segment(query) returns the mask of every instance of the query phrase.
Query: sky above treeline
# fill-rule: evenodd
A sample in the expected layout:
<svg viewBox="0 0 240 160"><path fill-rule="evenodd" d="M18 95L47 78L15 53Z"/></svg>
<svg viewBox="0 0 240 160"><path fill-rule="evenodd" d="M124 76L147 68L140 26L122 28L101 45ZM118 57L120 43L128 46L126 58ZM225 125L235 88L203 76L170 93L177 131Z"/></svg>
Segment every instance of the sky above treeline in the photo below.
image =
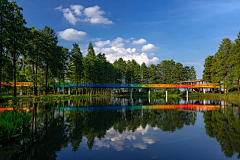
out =
<svg viewBox="0 0 240 160"><path fill-rule="evenodd" d="M168 60L172 59L185 65L194 66L197 72L197 78L202 78L202 73L204 61L207 56L215 54L223 38L235 39L240 30L240 0L153 0L149 1L131 0L62 0L16 0L17 4L23 8L23 15L28 27L33 26L38 29L42 29L45 25L53 28L59 37L59 45L72 49L72 44L76 42L80 47L84 55L86 55L89 42L92 42L96 53L105 53L108 61L112 62L121 57L125 60L135 59L140 64L144 61L147 65L159 63L162 60Z"/></svg>

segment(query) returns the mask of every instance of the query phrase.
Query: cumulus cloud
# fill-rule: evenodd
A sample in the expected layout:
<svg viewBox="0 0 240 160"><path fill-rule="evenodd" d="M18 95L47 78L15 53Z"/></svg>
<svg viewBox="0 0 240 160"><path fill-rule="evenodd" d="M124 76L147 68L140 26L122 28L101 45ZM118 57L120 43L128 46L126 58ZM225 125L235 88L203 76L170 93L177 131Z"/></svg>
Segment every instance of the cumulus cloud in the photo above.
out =
<svg viewBox="0 0 240 160"><path fill-rule="evenodd" d="M118 38L114 39L110 45L111 46L115 47L120 48L124 47L124 43L121 42L125 42L123 41L125 40L120 37L116 37Z"/></svg>
<svg viewBox="0 0 240 160"><path fill-rule="evenodd" d="M95 42L96 46L98 47L102 47L108 44L110 44L110 40L106 40L108 41L101 41Z"/></svg>
<svg viewBox="0 0 240 160"><path fill-rule="evenodd" d="M144 129L142 126L139 126L134 132L131 130L127 131L127 130L122 132L122 133L117 132L113 127L108 130L107 131L105 136L100 140L97 138L95 138L95 144L94 142L95 147L94 149L98 150L103 147L117 149L115 150L120 151L126 148L132 148L147 149L148 145L154 144L159 138L158 139L159 136L153 134L154 132L150 128L148 124Z"/></svg>
<svg viewBox="0 0 240 160"><path fill-rule="evenodd" d="M82 5L70 5L70 7L74 12L77 16L81 16L82 14L81 10L84 8Z"/></svg>
<svg viewBox="0 0 240 160"><path fill-rule="evenodd" d="M133 40L133 44L143 44L148 42L144 39L142 37L141 39L134 41Z"/></svg>
<svg viewBox="0 0 240 160"><path fill-rule="evenodd" d="M150 44L144 45L143 44L142 51L154 51L158 48L156 47L152 44L148 43Z"/></svg>
<svg viewBox="0 0 240 160"><path fill-rule="evenodd" d="M95 23L111 24L113 23L112 21L108 20L109 19L104 17L101 15L105 14L105 12L101 10L100 11L100 7L96 5L95 6L86 8L84 11L84 12L87 17L87 19L86 20L94 24Z"/></svg>
<svg viewBox="0 0 240 160"><path fill-rule="evenodd" d="M105 53L105 55L108 61L109 61L112 63L120 58L122 58L127 61L128 60L135 60L140 64L144 63L143 62L148 65L152 63L156 64L159 62L159 58L155 57L154 57L151 59L149 58L147 53L143 52L142 53L138 53L136 48L126 48L124 47L125 43L128 43L129 39L127 40L120 37L118 37L112 41L109 40L105 41L99 41L95 42L96 47L94 48L96 53ZM154 49L152 48L156 49L158 47L151 47L151 46L146 49ZM155 54L151 53L150 56L152 56ZM103 47L106 46L107 44L107 47ZM142 41L141 38L140 41ZM135 38L130 38L133 39Z"/></svg>
<svg viewBox="0 0 240 160"><path fill-rule="evenodd" d="M70 29L67 29L63 31L58 32L59 37L62 39L64 39L70 41L76 41L83 40L87 34L87 33L82 31L78 31L72 28L68 28Z"/></svg>
<svg viewBox="0 0 240 160"><path fill-rule="evenodd" d="M152 139L148 137L142 137L144 143L151 144L155 143L156 142Z"/></svg>
<svg viewBox="0 0 240 160"><path fill-rule="evenodd" d="M112 63L120 58L122 58L127 61L128 60L133 60L133 59L140 64L145 63L148 65L151 63L157 64L159 62L159 58L155 57L154 57L151 59L149 59L147 54L145 53L138 53L136 52L136 48L127 48L127 49L120 47L112 46L114 47L106 48L102 48L96 47L94 48L96 53L105 53L107 60L111 62Z"/></svg>
<svg viewBox="0 0 240 160"><path fill-rule="evenodd" d="M84 6L80 5L70 5L70 7L68 8L62 8L61 4L59 7L55 8L55 10L59 10L63 12L64 17L72 24L74 25L79 21L87 21L93 24L112 24L113 22L107 18L103 17L103 14L105 14L105 12L101 10L100 11L100 7L96 5L92 7L84 8Z"/></svg>

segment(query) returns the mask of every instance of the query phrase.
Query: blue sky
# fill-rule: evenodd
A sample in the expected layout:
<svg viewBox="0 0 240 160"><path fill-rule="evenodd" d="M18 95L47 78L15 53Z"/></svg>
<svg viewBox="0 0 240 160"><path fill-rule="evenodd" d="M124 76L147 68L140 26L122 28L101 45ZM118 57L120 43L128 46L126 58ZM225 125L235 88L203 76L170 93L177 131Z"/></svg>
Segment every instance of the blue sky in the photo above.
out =
<svg viewBox="0 0 240 160"><path fill-rule="evenodd" d="M223 38L235 39L240 30L240 23L239 19L240 11L240 0L153 0L149 1L125 0L68 0L16 0L17 4L23 8L23 15L27 22L28 27L34 26L38 29L42 28L46 25L54 29L60 39L58 44L71 49L74 42L78 43L83 53L86 54L89 42L93 43L96 53L102 52L106 54L107 59L111 62L120 57L126 59L134 59L139 63L145 62L148 65L152 63L156 64L165 59L172 59L185 65L194 66L197 72L197 78L202 78L202 74L204 59L209 55L215 54Z"/></svg>

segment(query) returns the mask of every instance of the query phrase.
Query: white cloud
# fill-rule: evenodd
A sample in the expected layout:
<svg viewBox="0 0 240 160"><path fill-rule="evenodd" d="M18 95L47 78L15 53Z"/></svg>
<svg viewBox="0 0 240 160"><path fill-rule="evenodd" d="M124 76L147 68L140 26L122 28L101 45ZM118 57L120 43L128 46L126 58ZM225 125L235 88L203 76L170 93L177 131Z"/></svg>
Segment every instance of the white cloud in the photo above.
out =
<svg viewBox="0 0 240 160"><path fill-rule="evenodd" d="M106 40L108 41L101 41L95 42L96 46L98 47L102 47L108 44L110 44L110 40Z"/></svg>
<svg viewBox="0 0 240 160"><path fill-rule="evenodd" d="M153 56L155 55L155 53L151 53L148 55Z"/></svg>
<svg viewBox="0 0 240 160"><path fill-rule="evenodd" d="M76 41L83 40L87 34L86 32L80 31L75 30L75 29L70 28L68 29L67 29L63 31L58 32L59 37L66 40L71 41Z"/></svg>
<svg viewBox="0 0 240 160"><path fill-rule="evenodd" d="M103 147L115 149L115 150L120 151L124 150L126 148L132 148L147 149L148 145L154 144L159 138L159 136L153 134L155 130L151 130L148 124L144 129L142 126L139 126L134 132L131 130L126 130L121 133L120 133L113 128L113 127L108 130L107 131L104 137L100 140L97 138L94 139L95 143L94 144L95 147L92 149L96 150L100 150Z"/></svg>
<svg viewBox="0 0 240 160"><path fill-rule="evenodd" d="M82 5L70 5L70 7L73 11L74 9L74 13L79 16L83 15L82 14L81 10L84 8Z"/></svg>
<svg viewBox="0 0 240 160"><path fill-rule="evenodd" d="M80 5L70 5L70 8L62 8L61 4L59 7L55 8L55 10L59 10L63 12L64 17L72 24L74 25L79 21L88 21L93 24L113 24L113 22L109 20L109 19L102 16L105 12L101 10L100 11L100 7L96 5L92 7L89 7L84 9L84 6Z"/></svg>
<svg viewBox="0 0 240 160"><path fill-rule="evenodd" d="M133 144L134 149L135 148L138 148L144 150L142 149L147 149L147 145L139 143L137 143Z"/></svg>
<svg viewBox="0 0 240 160"><path fill-rule="evenodd" d="M156 142L152 139L148 137L142 137L144 143L151 144L155 143Z"/></svg>
<svg viewBox="0 0 240 160"><path fill-rule="evenodd" d="M114 39L110 45L111 46L119 48L123 48L124 47L124 43L121 42L125 42L123 41L125 40L120 37L116 37L118 38Z"/></svg>
<svg viewBox="0 0 240 160"><path fill-rule="evenodd" d="M148 42L144 39L142 38L136 41L133 41L133 44L143 44Z"/></svg>
<svg viewBox="0 0 240 160"><path fill-rule="evenodd" d="M59 7L55 8L55 10L59 10L63 12L63 14L67 21L68 20L71 24L75 25L76 23L79 19L74 16L72 11L68 8L64 8L64 10L61 5Z"/></svg>
<svg viewBox="0 0 240 160"><path fill-rule="evenodd" d="M94 24L98 23L102 24L100 23L105 24L112 24L113 22L109 20L109 19L102 16L104 13L105 15L105 12L101 10L100 11L100 7L96 5L95 6L86 8L84 11L85 14L88 18L85 20L89 21Z"/></svg>
<svg viewBox="0 0 240 160"><path fill-rule="evenodd" d="M149 59L147 54L145 53L141 53L141 54L136 52L136 48L127 48L127 49L119 47L114 46L110 48L102 48L96 47L94 48L96 53L105 53L107 60L111 62L112 63L120 58L122 58L127 61L128 60L136 60L139 64L146 63L148 65L152 63L157 64L159 62L159 58L155 57L154 57L151 59Z"/></svg>
<svg viewBox="0 0 240 160"><path fill-rule="evenodd" d="M158 63L160 59L156 57L152 57L154 58L150 59L150 63L157 64Z"/></svg>
<svg viewBox="0 0 240 160"><path fill-rule="evenodd" d="M152 44L148 43L150 44L145 45L142 47L142 51L154 51L158 48L156 47Z"/></svg>

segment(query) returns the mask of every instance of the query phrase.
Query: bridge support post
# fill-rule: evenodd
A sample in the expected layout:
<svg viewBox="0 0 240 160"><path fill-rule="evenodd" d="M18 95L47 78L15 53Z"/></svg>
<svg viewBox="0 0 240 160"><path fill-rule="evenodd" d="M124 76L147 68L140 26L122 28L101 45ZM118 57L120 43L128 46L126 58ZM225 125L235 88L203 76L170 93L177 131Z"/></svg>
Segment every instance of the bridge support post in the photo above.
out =
<svg viewBox="0 0 240 160"><path fill-rule="evenodd" d="M71 89L69 86L68 91L68 95L70 95Z"/></svg>
<svg viewBox="0 0 240 160"><path fill-rule="evenodd" d="M113 105L113 88L111 88L111 105Z"/></svg>
<svg viewBox="0 0 240 160"><path fill-rule="evenodd" d="M206 91L206 90L207 89L203 88L203 92L205 95Z"/></svg>
<svg viewBox="0 0 240 160"><path fill-rule="evenodd" d="M68 101L68 107L70 107L70 98Z"/></svg>
<svg viewBox="0 0 240 160"><path fill-rule="evenodd" d="M130 98L132 101L132 88L130 88Z"/></svg>
<svg viewBox="0 0 240 160"><path fill-rule="evenodd" d="M92 105L92 88L90 88L90 105Z"/></svg>
<svg viewBox="0 0 240 160"><path fill-rule="evenodd" d="M166 104L168 101L168 89L166 89Z"/></svg>
<svg viewBox="0 0 240 160"><path fill-rule="evenodd" d="M22 90L20 90L20 95L22 95Z"/></svg>
<svg viewBox="0 0 240 160"><path fill-rule="evenodd" d="M186 90L186 100L188 104L188 87Z"/></svg>
<svg viewBox="0 0 240 160"><path fill-rule="evenodd" d="M150 105L151 95L151 89L149 87L149 92L148 95L149 99L149 103Z"/></svg>

